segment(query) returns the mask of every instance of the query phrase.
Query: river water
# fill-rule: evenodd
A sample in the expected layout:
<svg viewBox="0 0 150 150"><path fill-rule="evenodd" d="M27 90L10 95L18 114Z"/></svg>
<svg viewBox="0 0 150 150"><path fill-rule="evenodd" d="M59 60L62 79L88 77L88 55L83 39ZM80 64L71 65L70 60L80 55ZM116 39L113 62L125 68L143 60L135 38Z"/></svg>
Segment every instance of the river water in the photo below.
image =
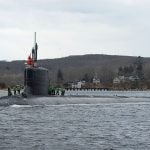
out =
<svg viewBox="0 0 150 150"><path fill-rule="evenodd" d="M101 99L100 97L94 98L94 92L88 92L88 95L86 91L80 95L87 95L92 97L88 97L88 101L92 101L89 103L84 103L84 99L86 100L86 97L83 99L80 97L76 98L77 103L59 103L48 105L11 105L6 107L2 106L0 108L0 150L43 150L150 150L150 104L149 91L139 92L140 91L128 92L106 92L96 93L100 91L95 92L95 96L101 94ZM110 96L116 95L123 96L129 96L128 98L124 98L120 97L119 99L116 97L107 99L102 96ZM73 101L73 97L66 97L71 101ZM1 91L0 94L1 96L7 94ZM57 97L56 100L61 102L61 98ZM72 95L69 92L65 94ZM44 101L45 97L40 99ZM82 101L82 103L78 103L78 101ZM107 101L104 103L105 99Z"/></svg>

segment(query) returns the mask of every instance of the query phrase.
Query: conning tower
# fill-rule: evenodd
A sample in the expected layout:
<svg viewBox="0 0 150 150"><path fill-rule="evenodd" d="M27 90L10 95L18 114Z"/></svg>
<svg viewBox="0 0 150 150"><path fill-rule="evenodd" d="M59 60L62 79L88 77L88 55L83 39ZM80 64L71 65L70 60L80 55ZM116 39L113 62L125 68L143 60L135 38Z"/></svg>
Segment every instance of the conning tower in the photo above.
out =
<svg viewBox="0 0 150 150"><path fill-rule="evenodd" d="M24 85L25 87L24 94L26 94L26 96L33 95L40 95L44 96L48 95L49 78L48 73L48 69L42 67L38 67L37 60L37 54L38 46L36 40L36 31L35 34L34 47L32 49L32 57L31 54L29 55L26 65L24 73Z"/></svg>

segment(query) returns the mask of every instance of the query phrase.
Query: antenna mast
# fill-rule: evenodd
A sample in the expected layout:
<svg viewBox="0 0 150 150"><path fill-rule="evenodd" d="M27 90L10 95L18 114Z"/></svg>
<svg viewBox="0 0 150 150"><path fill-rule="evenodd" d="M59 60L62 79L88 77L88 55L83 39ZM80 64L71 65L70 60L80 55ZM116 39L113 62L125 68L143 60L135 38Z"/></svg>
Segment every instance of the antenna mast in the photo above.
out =
<svg viewBox="0 0 150 150"><path fill-rule="evenodd" d="M37 54L38 46L36 40L36 31L34 34L34 41L35 39L34 43L35 41L34 46L34 55L35 55L34 59L35 63L37 62ZM38 64L34 64L36 65Z"/></svg>
<svg viewBox="0 0 150 150"><path fill-rule="evenodd" d="M34 47L36 44L36 31L34 34Z"/></svg>

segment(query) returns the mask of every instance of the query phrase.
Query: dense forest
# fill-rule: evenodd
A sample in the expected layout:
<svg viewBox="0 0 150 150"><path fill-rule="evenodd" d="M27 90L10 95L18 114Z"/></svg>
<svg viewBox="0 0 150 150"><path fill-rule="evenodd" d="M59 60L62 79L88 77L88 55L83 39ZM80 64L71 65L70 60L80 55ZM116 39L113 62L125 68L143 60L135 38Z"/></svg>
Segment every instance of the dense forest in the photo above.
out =
<svg viewBox="0 0 150 150"><path fill-rule="evenodd" d="M137 61L137 57L129 56L122 56L104 55L97 54L93 55L71 56L62 58L54 59L49 59L39 60L38 63L39 66L46 67L49 71L50 82L53 83L57 82L58 78L60 78L64 83L74 81L91 78L96 74L98 78L100 78L101 82L104 83L111 83L116 76L117 76L119 72L121 74L124 70L126 73L131 72L134 70L134 66L131 64L133 64ZM24 69L25 65L25 61L13 61L9 62L5 61L0 61L0 84L1 88L10 85L23 84ZM147 80L150 80L150 58L141 58L142 60L143 77Z"/></svg>

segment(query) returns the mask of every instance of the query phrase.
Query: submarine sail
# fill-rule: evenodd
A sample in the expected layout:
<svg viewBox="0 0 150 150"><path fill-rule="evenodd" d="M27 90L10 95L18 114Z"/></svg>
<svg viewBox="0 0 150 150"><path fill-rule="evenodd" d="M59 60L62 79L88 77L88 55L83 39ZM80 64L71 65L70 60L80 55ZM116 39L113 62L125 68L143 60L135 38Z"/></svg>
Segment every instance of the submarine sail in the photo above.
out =
<svg viewBox="0 0 150 150"><path fill-rule="evenodd" d="M24 75L24 85L25 87L24 94L28 95L26 96L33 95L40 95L44 96L48 95L48 91L49 81L48 69L42 67L38 67L37 62L37 54L38 46L36 40L36 31L35 34L35 41L34 46L32 50L32 56L29 56L28 59L27 64L25 68Z"/></svg>

